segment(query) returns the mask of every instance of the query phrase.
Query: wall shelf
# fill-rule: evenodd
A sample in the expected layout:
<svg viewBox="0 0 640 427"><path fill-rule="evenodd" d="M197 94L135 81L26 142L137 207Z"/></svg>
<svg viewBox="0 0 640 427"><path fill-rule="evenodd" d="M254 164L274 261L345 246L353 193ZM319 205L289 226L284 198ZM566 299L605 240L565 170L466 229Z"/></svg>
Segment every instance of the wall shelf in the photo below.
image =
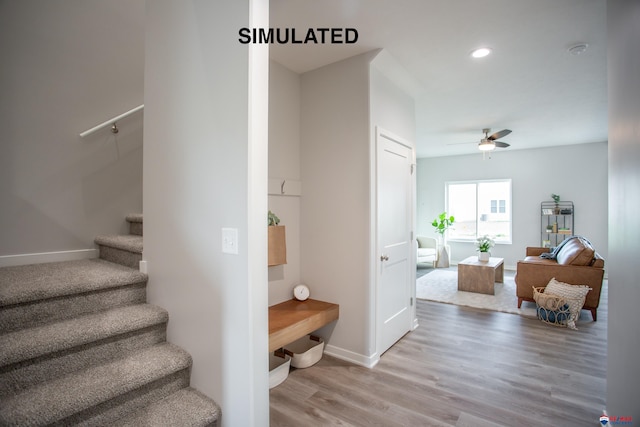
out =
<svg viewBox="0 0 640 427"><path fill-rule="evenodd" d="M269 352L274 351L324 326L333 321L338 319L339 315L339 305L322 301L310 299L303 301L292 299L276 305L269 307Z"/></svg>

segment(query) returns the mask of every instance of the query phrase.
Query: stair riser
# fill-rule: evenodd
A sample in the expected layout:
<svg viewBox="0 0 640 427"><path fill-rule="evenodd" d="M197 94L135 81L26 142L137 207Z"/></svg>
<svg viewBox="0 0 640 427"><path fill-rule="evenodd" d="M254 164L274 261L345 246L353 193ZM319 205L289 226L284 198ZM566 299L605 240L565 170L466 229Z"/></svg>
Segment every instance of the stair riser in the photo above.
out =
<svg viewBox="0 0 640 427"><path fill-rule="evenodd" d="M72 372L86 368L96 364L105 363L150 346L166 341L166 323L161 323L156 325L136 331L87 344L78 347L0 368L0 396L15 393L30 386L46 381L61 377Z"/></svg>
<svg viewBox="0 0 640 427"><path fill-rule="evenodd" d="M138 253L135 253L115 248L99 245L100 258L105 260L111 262L132 268L138 270L139 268L139 263L142 259L142 254Z"/></svg>
<svg viewBox="0 0 640 427"><path fill-rule="evenodd" d="M77 425L85 427L96 427L109 425L115 421L127 415L132 411L136 411L145 406L151 403L164 398L184 388L189 386L190 376L190 368L182 370L151 383L99 405L55 423L51 426L61 426Z"/></svg>
<svg viewBox="0 0 640 427"><path fill-rule="evenodd" d="M78 294L4 307L0 311L0 329L2 333L40 325L77 316L96 312L111 308L144 303L146 302L146 281L140 283L93 292Z"/></svg>
<svg viewBox="0 0 640 427"><path fill-rule="evenodd" d="M143 236L143 224L138 222L130 222L129 224L130 234L135 235Z"/></svg>

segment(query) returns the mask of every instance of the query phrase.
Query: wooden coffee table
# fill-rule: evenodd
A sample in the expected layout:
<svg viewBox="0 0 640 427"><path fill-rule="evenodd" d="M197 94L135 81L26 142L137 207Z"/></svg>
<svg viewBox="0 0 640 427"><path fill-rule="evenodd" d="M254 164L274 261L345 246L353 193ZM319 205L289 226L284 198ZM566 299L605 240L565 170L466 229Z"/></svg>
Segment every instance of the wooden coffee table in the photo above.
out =
<svg viewBox="0 0 640 427"><path fill-rule="evenodd" d="M494 284L496 282L503 283L504 277L504 271L503 258L497 258L491 257L488 262L478 261L477 256L471 256L458 263L458 291L464 291L495 295Z"/></svg>

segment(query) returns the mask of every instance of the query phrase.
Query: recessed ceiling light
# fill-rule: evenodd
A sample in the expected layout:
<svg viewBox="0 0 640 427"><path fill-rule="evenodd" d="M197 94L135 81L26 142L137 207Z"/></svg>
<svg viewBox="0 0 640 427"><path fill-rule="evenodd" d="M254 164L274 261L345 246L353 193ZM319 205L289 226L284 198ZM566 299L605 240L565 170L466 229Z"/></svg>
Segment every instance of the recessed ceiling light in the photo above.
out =
<svg viewBox="0 0 640 427"><path fill-rule="evenodd" d="M585 43L578 43L568 48L568 52L572 55L579 55L583 53L587 50L589 44Z"/></svg>
<svg viewBox="0 0 640 427"><path fill-rule="evenodd" d="M479 48L472 51L470 55L474 58L480 58L485 57L491 53L492 49L484 47L483 48Z"/></svg>

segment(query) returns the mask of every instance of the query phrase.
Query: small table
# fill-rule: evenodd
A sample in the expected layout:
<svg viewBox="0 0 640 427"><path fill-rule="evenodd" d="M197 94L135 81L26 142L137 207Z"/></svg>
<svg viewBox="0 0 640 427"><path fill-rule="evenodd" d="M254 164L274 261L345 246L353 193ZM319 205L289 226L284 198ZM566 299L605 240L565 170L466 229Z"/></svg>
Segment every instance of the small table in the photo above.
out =
<svg viewBox="0 0 640 427"><path fill-rule="evenodd" d="M458 290L463 291L494 295L495 294L494 285L495 282L503 283L504 277L504 271L503 258L496 258L492 257L487 261L478 261L477 256L471 256L458 263Z"/></svg>

